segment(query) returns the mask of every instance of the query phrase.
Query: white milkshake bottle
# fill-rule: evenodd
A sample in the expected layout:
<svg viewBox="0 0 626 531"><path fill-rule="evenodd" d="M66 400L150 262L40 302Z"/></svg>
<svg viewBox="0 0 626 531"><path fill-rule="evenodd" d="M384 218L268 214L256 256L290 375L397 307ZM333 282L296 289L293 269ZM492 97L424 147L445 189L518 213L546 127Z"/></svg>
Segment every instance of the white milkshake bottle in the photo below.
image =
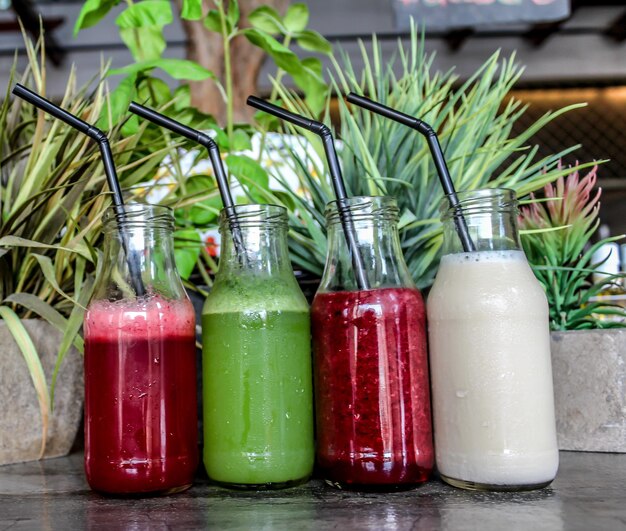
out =
<svg viewBox="0 0 626 531"><path fill-rule="evenodd" d="M444 251L439 270L427 302L436 459L437 467L443 480L456 487L480 490L529 490L546 486L556 477L558 462L550 350L548 306L545 294L527 262L519 241L517 226L517 200L513 191L505 189L486 189L458 194L459 208L450 208L447 198L442 206L444 229ZM476 251L464 252L455 227L455 217L463 216Z"/></svg>

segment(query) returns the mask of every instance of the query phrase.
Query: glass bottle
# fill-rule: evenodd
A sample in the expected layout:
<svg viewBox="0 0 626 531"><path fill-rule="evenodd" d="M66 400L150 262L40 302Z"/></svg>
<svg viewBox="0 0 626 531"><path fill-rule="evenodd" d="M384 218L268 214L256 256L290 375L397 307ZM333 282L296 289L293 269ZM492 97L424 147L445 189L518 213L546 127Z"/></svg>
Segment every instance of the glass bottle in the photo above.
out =
<svg viewBox="0 0 626 531"><path fill-rule="evenodd" d="M392 197L354 197L346 200L352 220L369 285L366 291L357 288L350 255L335 202L328 203L326 214L328 245L327 259L323 277L312 307L317 433L317 457L320 470L327 482L340 488L371 490L391 490L412 487L427 480L433 467L433 454L424 302L411 278L402 255L397 228L398 209Z"/></svg>
<svg viewBox="0 0 626 531"><path fill-rule="evenodd" d="M174 224L173 212L166 207L132 204L124 206L124 216L117 216L112 208L105 213L103 266L84 319L85 356L85 466L88 483L94 490L116 494L168 493L184 490L191 485L198 462L196 407L195 321L194 312L175 267L172 236ZM136 297L128 265L131 260L140 276L146 294Z"/></svg>
<svg viewBox="0 0 626 531"><path fill-rule="evenodd" d="M312 387L309 307L293 275L287 247L287 210L281 207L272 205L241 205L222 211L220 221L222 243L219 270L203 310L203 371L204 461L208 475L216 483L235 488L250 489L287 487L305 481L311 474L314 461ZM234 214L238 228L240 252L235 244L229 220Z"/></svg>
<svg viewBox="0 0 626 531"><path fill-rule="evenodd" d="M545 487L555 478L558 460L551 365L548 305L545 293L531 270L520 245L517 227L517 200L513 191L505 189L486 189L458 194L461 209L454 211L446 199L442 204L444 231L444 251L438 272L427 302L437 468L443 480L457 487L484 490L524 490ZM461 212L476 248L476 252L463 252L455 227L455 219Z"/></svg>

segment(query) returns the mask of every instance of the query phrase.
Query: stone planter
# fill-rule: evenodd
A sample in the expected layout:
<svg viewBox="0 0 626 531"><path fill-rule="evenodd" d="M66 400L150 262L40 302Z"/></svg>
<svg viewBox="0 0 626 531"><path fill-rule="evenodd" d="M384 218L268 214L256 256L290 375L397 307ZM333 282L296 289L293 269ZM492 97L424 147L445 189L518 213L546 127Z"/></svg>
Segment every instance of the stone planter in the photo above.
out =
<svg viewBox="0 0 626 531"><path fill-rule="evenodd" d="M38 459L41 446L41 417L35 390L24 359L10 332L4 322L0 319L0 465ZM49 426L46 441L45 458L56 457L68 454L74 442L81 421L84 391L83 386L83 366L82 357L73 347L67 354L60 369L55 391L54 408L49 417ZM56 329L45 321L32 319L22 321L32 340L39 354L48 384L50 384L62 335Z"/></svg>
<svg viewBox="0 0 626 531"><path fill-rule="evenodd" d="M558 441L560 450L614 452L626 452L626 329L618 329L552 332L551 343Z"/></svg>

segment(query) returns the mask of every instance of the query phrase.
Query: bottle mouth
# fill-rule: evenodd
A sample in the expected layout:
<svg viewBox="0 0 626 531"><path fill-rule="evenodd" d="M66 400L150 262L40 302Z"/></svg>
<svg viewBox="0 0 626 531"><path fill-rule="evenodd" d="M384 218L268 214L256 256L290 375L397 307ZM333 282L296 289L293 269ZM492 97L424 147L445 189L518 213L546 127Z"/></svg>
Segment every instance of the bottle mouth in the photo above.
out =
<svg viewBox="0 0 626 531"><path fill-rule="evenodd" d="M355 196L340 200L335 200L330 202L326 205L325 214L327 224L330 225L341 222L340 207L348 212L352 221L369 220L381 220L397 222L399 211L395 198L388 196Z"/></svg>
<svg viewBox="0 0 626 531"><path fill-rule="evenodd" d="M236 205L232 207L223 208L220 213L220 223L223 227L225 223L231 224L235 223L240 227L287 227L288 221L287 208L278 205L264 204L248 204L246 205Z"/></svg>
<svg viewBox="0 0 626 531"><path fill-rule="evenodd" d="M505 213L512 213L517 214L518 210L518 201L514 190L506 188L489 188L457 192L458 206L454 207L450 205L451 194L447 194L442 200L439 208L441 215L442 221L444 221L466 215Z"/></svg>
<svg viewBox="0 0 626 531"><path fill-rule="evenodd" d="M103 216L103 224L106 231L115 230L119 228L144 228L174 230L174 219L173 210L167 206L136 203L130 203L124 205L121 210L113 206L107 208Z"/></svg>

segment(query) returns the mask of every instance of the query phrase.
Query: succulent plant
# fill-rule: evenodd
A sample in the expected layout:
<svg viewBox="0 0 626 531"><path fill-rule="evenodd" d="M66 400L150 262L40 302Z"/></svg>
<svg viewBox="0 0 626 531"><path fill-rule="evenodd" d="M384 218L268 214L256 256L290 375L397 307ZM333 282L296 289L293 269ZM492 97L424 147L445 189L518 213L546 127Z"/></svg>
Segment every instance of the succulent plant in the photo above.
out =
<svg viewBox="0 0 626 531"><path fill-rule="evenodd" d="M602 263L593 263L593 253L604 244L621 239L624 235L604 239L592 245L588 243L599 224L600 188L594 193L598 167L596 164L583 178L576 169L564 177L559 177L556 182L545 186L543 190L544 199L537 200L533 195L530 203L521 209L519 218L523 248L536 275L546 291L550 307L551 330L569 330L626 326L626 322L621 323L616 320L603 319L602 316L614 316L626 319L626 310L602 300L591 300L612 283L616 284L624 275L612 275L594 284L590 279L592 272L602 269Z"/></svg>

